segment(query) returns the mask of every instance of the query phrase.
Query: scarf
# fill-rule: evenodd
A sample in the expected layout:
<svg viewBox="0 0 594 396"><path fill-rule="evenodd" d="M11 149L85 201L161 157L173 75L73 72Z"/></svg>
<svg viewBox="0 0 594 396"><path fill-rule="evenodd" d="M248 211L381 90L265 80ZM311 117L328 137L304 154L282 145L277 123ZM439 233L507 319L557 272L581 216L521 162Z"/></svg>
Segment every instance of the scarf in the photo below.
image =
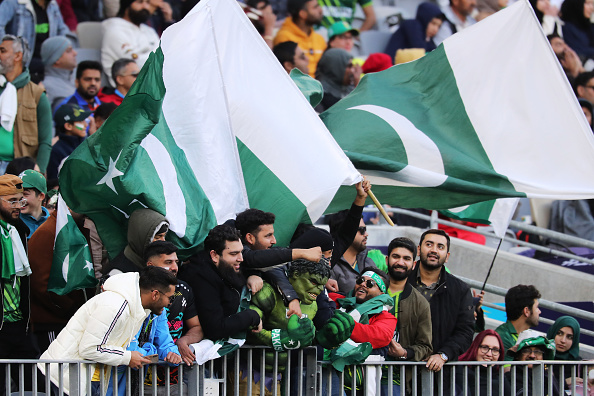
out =
<svg viewBox="0 0 594 396"><path fill-rule="evenodd" d="M570 316L562 316L557 319L547 332L547 338L550 340L554 340L557 333L562 327L570 327L573 331L573 339L572 346L565 352L556 351L554 360L573 361L581 360L579 356L580 328L578 321L574 318Z"/></svg>
<svg viewBox="0 0 594 396"><path fill-rule="evenodd" d="M19 277L30 275L32 273L30 267L26 253L19 234L15 227L0 219L0 245L2 252L1 256L2 260L2 269L1 280L11 280L15 275Z"/></svg>
<svg viewBox="0 0 594 396"><path fill-rule="evenodd" d="M16 118L17 109L18 105L17 100L17 90L15 86L6 80L5 76L0 75L0 88L4 87L4 90L0 94L0 125L10 133L13 129L14 122Z"/></svg>

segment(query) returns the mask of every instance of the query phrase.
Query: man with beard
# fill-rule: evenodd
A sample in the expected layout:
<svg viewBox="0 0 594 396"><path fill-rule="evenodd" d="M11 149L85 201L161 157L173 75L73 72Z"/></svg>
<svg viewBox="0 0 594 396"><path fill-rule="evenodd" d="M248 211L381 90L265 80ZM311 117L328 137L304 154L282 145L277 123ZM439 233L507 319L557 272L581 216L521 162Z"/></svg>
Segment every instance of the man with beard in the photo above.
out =
<svg viewBox="0 0 594 396"><path fill-rule="evenodd" d="M388 254L386 258L390 279L390 283L386 293L394 299L394 308L390 311L397 319L397 327L389 347L387 360L420 361L428 358L432 351L432 336L431 313L429 303L407 280L413 269L416 253L416 246L412 240L403 237L399 237L392 240L388 247ZM394 388L393 394L399 394L400 379L399 370L394 370L392 381ZM412 370L408 369L406 375L408 391L412 382ZM387 370L383 370L382 385L388 383Z"/></svg>
<svg viewBox="0 0 594 396"><path fill-rule="evenodd" d="M12 35L4 35L0 44L0 98L2 119L0 123L0 173L4 173L7 164L15 158L27 156L36 160L41 172L45 172L50 157L52 133L52 120L51 107L43 88L31 81L29 70L25 66L30 55L26 40Z"/></svg>
<svg viewBox="0 0 594 396"><path fill-rule="evenodd" d="M82 109L88 111L93 111L102 103L97 96L99 92L101 84L101 76L103 69L99 62L87 60L79 63L77 67L75 84L76 88L75 92L64 100L57 108L59 108L65 104L77 105Z"/></svg>
<svg viewBox="0 0 594 396"><path fill-rule="evenodd" d="M238 312L243 290L246 285L246 280L240 270L243 259L242 252L243 248L238 230L226 225L218 225L210 231L204 242L205 251L191 258L190 263L182 267L179 273L179 278L187 283L194 292L195 302L199 320L202 326L205 338L215 341L224 338L228 338L237 333L252 328L256 331L261 330L262 323L257 312L252 309L248 309Z"/></svg>
<svg viewBox="0 0 594 396"><path fill-rule="evenodd" d="M142 68L150 53L158 47L159 43L159 37L156 31L152 28L145 24L151 15L151 6L149 0L121 0L120 7L117 17L110 18L102 22L103 36L101 55L101 61L105 70L111 70L113 64L117 59L128 58L134 60L140 69ZM116 82L109 75L110 85L116 87Z"/></svg>
<svg viewBox="0 0 594 396"><path fill-rule="evenodd" d="M496 332L501 336L505 351L508 351L518 341L518 335L522 332L538 325L540 312L538 307L539 303L538 299L542 297L540 293L533 285L518 285L509 289L505 297L505 304L507 319L505 323L496 328ZM504 359L508 361L514 360L514 358L506 353Z"/></svg>
<svg viewBox="0 0 594 396"><path fill-rule="evenodd" d="M0 319L0 359L33 359L40 355L29 325L29 287L31 271L26 252L28 228L20 218L21 209L26 202L23 198L23 181L15 175L6 175L0 176L0 257L1 262L0 295L3 310ZM6 388L5 367L0 367L0 394L3 394ZM13 366L11 370L14 382L18 384L18 366ZM30 370L25 370L29 375L25 382L30 383Z"/></svg>
<svg viewBox="0 0 594 396"><path fill-rule="evenodd" d="M433 371L440 371L446 361L457 361L457 357L467 350L470 346L474 332L474 313L472 297L469 287L462 281L446 271L444 265L449 257L450 239L447 233L442 230L430 229L421 235L418 251L420 259L408 278L408 282L424 296L430 304L432 327L432 345L434 354L429 357L426 366Z"/></svg>
<svg viewBox="0 0 594 396"><path fill-rule="evenodd" d="M309 72L310 76L315 77L317 65L323 53L327 46L325 39L319 34L314 31L314 26L319 25L323 17L322 9L316 0L289 0L287 6L287 10L290 16L286 18L274 39L273 43L275 46L286 41L293 41L302 49L309 58Z"/></svg>

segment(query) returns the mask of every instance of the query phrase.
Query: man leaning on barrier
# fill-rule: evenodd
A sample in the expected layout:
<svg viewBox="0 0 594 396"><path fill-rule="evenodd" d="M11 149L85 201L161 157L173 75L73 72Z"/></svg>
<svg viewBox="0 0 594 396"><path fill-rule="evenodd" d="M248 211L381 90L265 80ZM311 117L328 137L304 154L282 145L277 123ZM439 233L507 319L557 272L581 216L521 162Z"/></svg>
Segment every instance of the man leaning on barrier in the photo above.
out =
<svg viewBox="0 0 594 396"><path fill-rule="evenodd" d="M109 278L102 287L104 291L91 299L79 309L65 327L42 355L40 359L63 361L70 360L87 360L111 366L125 365L139 369L142 365L150 363L150 359L142 356L140 352L126 350L127 346L140 329L141 325L147 316L147 310L159 315L165 306L169 304L169 298L173 296L177 279L169 271L155 267L147 267L139 273L133 272L115 275ZM66 367L60 377L59 363L51 363L49 377L54 385L63 387L65 393L70 394L69 371ZM103 384L105 390L111 373L110 368L94 364L91 368L94 395L99 393L100 370L104 369ZM87 389L85 370L84 364L78 381L83 392ZM46 375L45 364L39 363L38 368Z"/></svg>

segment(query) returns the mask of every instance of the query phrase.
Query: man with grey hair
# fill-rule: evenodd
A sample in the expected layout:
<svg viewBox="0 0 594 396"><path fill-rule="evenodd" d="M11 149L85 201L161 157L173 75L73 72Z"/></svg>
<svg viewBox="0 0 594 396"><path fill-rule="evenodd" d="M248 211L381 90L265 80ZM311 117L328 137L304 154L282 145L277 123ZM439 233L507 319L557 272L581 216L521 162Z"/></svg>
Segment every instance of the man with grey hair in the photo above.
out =
<svg viewBox="0 0 594 396"><path fill-rule="evenodd" d="M52 127L52 117L50 103L45 93L44 89L31 81L29 71L25 66L30 55L26 39L6 34L1 40L0 47L0 97L0 113L1 117L0 126L5 133L0 134L0 172L4 173L7 164L14 158L28 156L35 159L42 173L46 171L51 151Z"/></svg>
<svg viewBox="0 0 594 396"><path fill-rule="evenodd" d="M77 51L73 48L69 39L63 36L57 36L45 40L41 47L41 58L45 68L45 76L42 82L52 107L52 112L55 112L63 100L71 95L75 88L73 72L77 65Z"/></svg>
<svg viewBox="0 0 594 396"><path fill-rule="evenodd" d="M140 69L134 60L126 58L116 60L112 67L111 76L117 87L113 88L107 86L102 89L98 96L102 103L113 103L119 106L134 82L140 71Z"/></svg>

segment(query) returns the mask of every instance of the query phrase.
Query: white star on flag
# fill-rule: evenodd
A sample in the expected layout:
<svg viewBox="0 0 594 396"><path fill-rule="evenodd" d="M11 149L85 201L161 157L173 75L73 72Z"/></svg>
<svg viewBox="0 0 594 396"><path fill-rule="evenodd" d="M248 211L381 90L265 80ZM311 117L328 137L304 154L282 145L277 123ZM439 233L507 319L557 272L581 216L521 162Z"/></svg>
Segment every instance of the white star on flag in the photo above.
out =
<svg viewBox="0 0 594 396"><path fill-rule="evenodd" d="M113 183L113 179L120 176L125 175L115 167L118 161L121 154L121 150L114 162L110 156L109 161L110 161L109 165L108 170L104 177L96 185L105 184L110 188L117 194L118 194Z"/></svg>

